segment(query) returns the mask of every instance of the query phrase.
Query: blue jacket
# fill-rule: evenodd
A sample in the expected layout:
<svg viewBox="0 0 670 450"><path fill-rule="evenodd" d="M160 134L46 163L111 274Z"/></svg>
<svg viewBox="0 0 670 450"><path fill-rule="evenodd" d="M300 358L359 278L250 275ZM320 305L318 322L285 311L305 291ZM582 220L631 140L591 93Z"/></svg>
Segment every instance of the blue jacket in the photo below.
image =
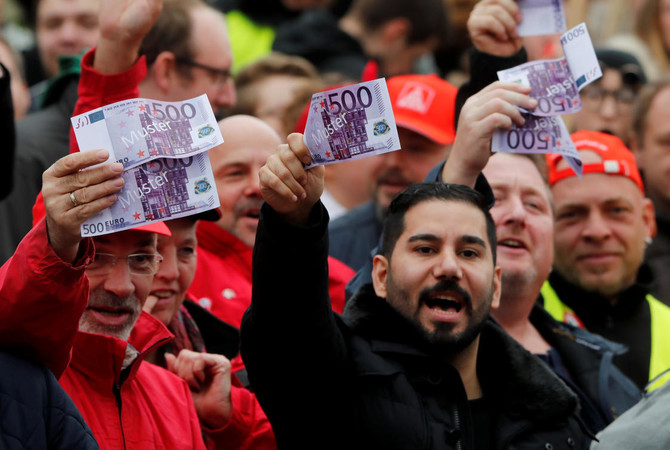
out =
<svg viewBox="0 0 670 450"><path fill-rule="evenodd" d="M91 431L72 401L61 387L52 373L45 366L39 366L7 353L0 353L0 448L7 450L14 449L99 449L98 445Z"/></svg>
<svg viewBox="0 0 670 450"><path fill-rule="evenodd" d="M542 308L541 304L536 304L531 312L530 321L540 334L557 352L570 377L566 382L582 392L581 399L584 404L584 395L595 410L590 420L581 414L594 433L599 431L638 402L641 398L641 392L634 382L621 372L613 363L613 358L628 351L625 346L608 340L599 335L556 320ZM587 411L586 405L582 404L582 412Z"/></svg>

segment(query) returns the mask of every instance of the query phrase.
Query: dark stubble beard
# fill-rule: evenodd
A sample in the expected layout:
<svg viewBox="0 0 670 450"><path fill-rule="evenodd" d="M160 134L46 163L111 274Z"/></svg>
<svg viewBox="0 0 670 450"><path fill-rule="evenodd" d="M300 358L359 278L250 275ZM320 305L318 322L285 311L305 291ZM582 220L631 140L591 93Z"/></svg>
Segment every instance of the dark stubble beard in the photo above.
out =
<svg viewBox="0 0 670 450"><path fill-rule="evenodd" d="M457 292L463 297L465 312L469 320L465 330L459 333L453 331L455 324L449 323L436 323L434 331L428 330L422 325L417 316L417 311L410 311L411 306L408 302L409 296L407 292L396 285L390 272L387 279L387 301L396 311L406 319L411 326L426 342L431 347L442 354L456 354L468 347L477 337L490 313L490 308L494 292L494 286L492 281L490 289L477 303L477 307L473 309L473 305L470 295L458 283L447 280L441 281L429 288L422 290L419 295L419 305L421 305L430 293L449 290Z"/></svg>

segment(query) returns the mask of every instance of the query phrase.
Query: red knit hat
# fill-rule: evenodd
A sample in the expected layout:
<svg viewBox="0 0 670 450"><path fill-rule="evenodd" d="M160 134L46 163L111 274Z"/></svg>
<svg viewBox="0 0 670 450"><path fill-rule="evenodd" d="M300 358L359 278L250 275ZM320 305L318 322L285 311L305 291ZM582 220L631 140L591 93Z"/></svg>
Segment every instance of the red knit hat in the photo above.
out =
<svg viewBox="0 0 670 450"><path fill-rule="evenodd" d="M387 80L387 84L392 105L396 124L400 127L411 130L428 138L440 144L451 144L455 138L455 127L454 123L456 96L458 89L446 81L433 74L428 75L404 75L392 77Z"/></svg>
<svg viewBox="0 0 670 450"><path fill-rule="evenodd" d="M594 173L604 173L610 175L618 175L625 176L634 181L644 195L644 186L633 154L618 137L609 134L593 131L582 130L572 134L571 138L577 150L591 151L601 156L602 162L583 164L583 174ZM571 168L557 169L558 164L563 157L559 154L547 154L548 175L550 187L560 180L576 175Z"/></svg>

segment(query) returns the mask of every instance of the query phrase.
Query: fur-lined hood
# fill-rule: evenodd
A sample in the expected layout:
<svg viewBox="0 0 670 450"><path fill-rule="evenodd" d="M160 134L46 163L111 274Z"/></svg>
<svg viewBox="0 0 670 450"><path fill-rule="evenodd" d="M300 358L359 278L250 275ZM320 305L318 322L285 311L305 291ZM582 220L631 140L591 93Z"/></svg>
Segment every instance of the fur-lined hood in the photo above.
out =
<svg viewBox="0 0 670 450"><path fill-rule="evenodd" d="M521 415L533 421L553 421L563 419L577 411L578 400L575 394L540 360L526 350L503 330L493 319L489 318L482 329L477 364L477 371L484 394L502 410L514 415ZM353 330L355 334L367 339L395 343L404 348L411 347L427 357L434 353L430 346L414 328L383 299L376 296L371 284L367 284L347 303L343 316L344 323Z"/></svg>

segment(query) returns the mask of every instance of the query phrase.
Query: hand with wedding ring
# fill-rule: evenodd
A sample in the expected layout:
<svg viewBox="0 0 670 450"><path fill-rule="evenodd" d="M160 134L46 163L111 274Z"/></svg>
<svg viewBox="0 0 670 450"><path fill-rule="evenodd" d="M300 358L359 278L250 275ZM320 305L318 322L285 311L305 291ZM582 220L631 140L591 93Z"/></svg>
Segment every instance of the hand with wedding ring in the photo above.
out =
<svg viewBox="0 0 670 450"><path fill-rule="evenodd" d="M116 202L116 194L123 188L123 180L120 176L124 168L121 163L106 164L86 170L81 170L105 162L110 154L104 150L73 153L60 159L44 172L42 192L44 200L49 241L55 252L65 261L75 262L81 239L80 226L89 218Z"/></svg>

